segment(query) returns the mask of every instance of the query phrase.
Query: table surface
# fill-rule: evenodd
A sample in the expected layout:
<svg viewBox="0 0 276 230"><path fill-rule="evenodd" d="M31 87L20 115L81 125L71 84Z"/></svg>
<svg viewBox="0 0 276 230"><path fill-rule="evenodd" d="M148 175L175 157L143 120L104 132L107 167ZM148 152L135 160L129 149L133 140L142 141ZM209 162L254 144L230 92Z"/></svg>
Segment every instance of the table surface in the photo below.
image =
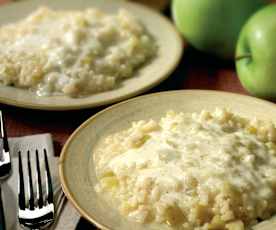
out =
<svg viewBox="0 0 276 230"><path fill-rule="evenodd" d="M182 60L178 67L168 79L147 93L170 90L191 89L207 89L228 91L237 93L246 94L246 92L241 85L236 74L234 62L222 60L216 58L199 52L190 47L188 47L184 52ZM56 112L48 111L38 111L13 107L0 104L0 108L5 111L7 123L7 131L9 136L21 136L48 132L52 134L55 142L58 146L62 147L72 132L82 123L104 107L93 109L89 109L77 111ZM6 2L6 0L0 0L0 4Z"/></svg>
<svg viewBox="0 0 276 230"><path fill-rule="evenodd" d="M197 51L190 47L188 47L184 52L182 60L178 67L168 79L147 93L150 93L169 90L192 89L205 89L225 91L243 94L247 94L240 83L235 70L235 66L233 61L229 61L221 60ZM82 123L97 112L105 107L77 111L63 112L51 112L28 110L0 104L0 107L5 113L7 124L7 132L9 137L22 136L41 133L51 133L53 137L56 149L56 154L59 154L62 147L72 132ZM76 229L95 229L83 221L82 219ZM6 0L0 0L0 4L8 1Z"/></svg>

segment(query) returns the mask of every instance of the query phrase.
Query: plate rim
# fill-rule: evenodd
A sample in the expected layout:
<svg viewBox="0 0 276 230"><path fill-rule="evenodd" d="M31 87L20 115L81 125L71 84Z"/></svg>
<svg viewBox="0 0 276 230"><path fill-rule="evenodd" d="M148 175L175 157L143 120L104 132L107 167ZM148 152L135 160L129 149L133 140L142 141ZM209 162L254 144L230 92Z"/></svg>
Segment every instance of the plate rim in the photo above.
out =
<svg viewBox="0 0 276 230"><path fill-rule="evenodd" d="M106 108L98 112L90 117L81 124L70 136L67 140L62 149L59 159L58 168L59 176L62 188L62 189L68 200L73 206L81 215L84 218L99 228L105 230L114 230L101 223L97 222L95 217L90 215L81 208L74 197L74 194L70 191L64 171L66 154L68 154L67 150L70 146L75 137L76 136L96 119L104 113L108 113L109 111L117 108L123 105L135 102L136 101L142 100L146 98L155 97L161 94L163 95L176 94L202 93L210 94L214 94L243 97L256 102L264 103L270 106L275 106L275 103L259 98L253 96L230 92L214 90L190 89L184 89L182 90L175 90L153 93L136 97L117 103Z"/></svg>
<svg viewBox="0 0 276 230"><path fill-rule="evenodd" d="M113 104L113 103L122 101L139 95L153 88L171 76L182 60L183 54L186 49L188 44L183 37L171 20L161 13L155 10L148 6L135 2L130 1L126 2L120 1L127 5L139 8L143 10L150 11L154 15L164 22L174 33L174 37L178 42L180 48L174 56L175 56L174 60L169 68L156 80L150 84L145 85L145 86L118 96L113 97L104 100L93 102L93 100L81 105L72 105L68 104L62 105L57 105L50 103L42 105L43 104L22 101L15 99L4 97L0 95L0 103L21 108L37 110L48 111L63 111L78 110L95 108L100 106ZM31 0L20 2L13 2L6 4L1 7L2 11L6 8L13 8L20 4L27 5ZM1 87L6 88L11 87L9 86L0 85ZM15 88L15 90L26 90L28 89ZM93 94L86 96L86 98L94 95ZM93 3L92 1L91 6L92 8ZM105 91L104 93L109 91Z"/></svg>

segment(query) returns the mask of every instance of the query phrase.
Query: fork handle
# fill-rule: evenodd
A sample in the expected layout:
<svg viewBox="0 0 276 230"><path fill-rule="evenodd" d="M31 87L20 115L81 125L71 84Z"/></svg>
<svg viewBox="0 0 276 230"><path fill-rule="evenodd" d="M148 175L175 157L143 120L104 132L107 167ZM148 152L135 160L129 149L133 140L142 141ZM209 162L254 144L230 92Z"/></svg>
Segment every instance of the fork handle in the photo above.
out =
<svg viewBox="0 0 276 230"><path fill-rule="evenodd" d="M4 208L2 199L2 195L1 184L0 185L0 230L6 230L6 226L4 212Z"/></svg>

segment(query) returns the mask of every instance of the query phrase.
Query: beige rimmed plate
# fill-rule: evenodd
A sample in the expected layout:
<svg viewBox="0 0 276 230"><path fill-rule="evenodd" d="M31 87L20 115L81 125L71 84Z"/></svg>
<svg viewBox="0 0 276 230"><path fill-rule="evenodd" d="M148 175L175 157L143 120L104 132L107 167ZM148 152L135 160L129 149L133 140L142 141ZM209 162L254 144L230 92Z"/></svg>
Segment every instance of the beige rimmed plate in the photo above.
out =
<svg viewBox="0 0 276 230"><path fill-rule="evenodd" d="M84 217L95 224L102 229L117 230L138 230L159 229L157 228L131 223L127 220L119 215L118 212L102 199L94 190L94 186L97 181L94 170L93 151L101 139L112 133L120 131L127 128L134 121L145 119L153 119L157 120L169 110L180 111L188 113L193 112L198 112L204 109L213 110L217 107L230 108L233 112L249 118L255 117L276 122L276 106L271 103L258 99L252 97L229 93L215 91L193 90L181 90L152 94L135 98L115 105L108 108L97 114L89 119L76 130L69 139L63 149L59 165L59 169L63 190L70 201L80 213ZM276 229L276 221L265 223L255 230Z"/></svg>
<svg viewBox="0 0 276 230"><path fill-rule="evenodd" d="M171 22L156 11L144 6L140 4L118 0L41 0L29 0L25 1L8 4L0 8L0 25L18 20L24 17L41 5L45 5L55 9L83 9L89 7L96 7L108 13L113 13L117 12L119 8L125 8L137 17L146 27L155 39L159 47L158 55L153 61L143 67L137 72L133 78L124 81L121 86L113 90L96 94L86 97L75 99L65 96L38 97L33 93L27 90L4 86L0 86L0 103L8 104L21 107L44 110L67 110L89 108L111 103L125 99L139 94L155 86L167 78L176 67L180 60L182 55L183 47L182 39Z"/></svg>
<svg viewBox="0 0 276 230"><path fill-rule="evenodd" d="M141 3L149 6L153 8L161 11L163 10L169 5L170 1L171 0L132 0L132 1Z"/></svg>

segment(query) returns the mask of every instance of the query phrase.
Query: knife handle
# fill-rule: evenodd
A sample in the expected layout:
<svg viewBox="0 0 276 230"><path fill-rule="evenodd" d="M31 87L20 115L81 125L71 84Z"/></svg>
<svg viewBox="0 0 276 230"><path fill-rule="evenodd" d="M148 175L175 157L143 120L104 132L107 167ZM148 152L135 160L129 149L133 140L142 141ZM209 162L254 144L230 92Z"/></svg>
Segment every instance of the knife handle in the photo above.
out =
<svg viewBox="0 0 276 230"><path fill-rule="evenodd" d="M4 208L2 199L2 195L1 184L0 187L0 230L6 230L6 226L4 212Z"/></svg>

